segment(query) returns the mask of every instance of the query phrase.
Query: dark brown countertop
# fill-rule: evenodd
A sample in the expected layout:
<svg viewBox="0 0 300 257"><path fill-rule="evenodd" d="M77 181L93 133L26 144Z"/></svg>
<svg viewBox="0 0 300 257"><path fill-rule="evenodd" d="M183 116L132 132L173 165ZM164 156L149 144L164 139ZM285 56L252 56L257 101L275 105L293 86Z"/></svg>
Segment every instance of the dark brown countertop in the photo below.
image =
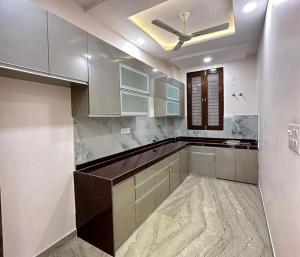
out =
<svg viewBox="0 0 300 257"><path fill-rule="evenodd" d="M175 139L173 138L154 143L141 147L103 158L84 164L78 165L76 172L82 172L107 180L111 181L112 185L115 185L136 174L146 168L179 151L189 145L194 145L216 147L221 147L243 149L248 149L257 150L257 140L240 140L242 144L233 146L225 143L225 141L229 139L217 138L204 138L180 137Z"/></svg>

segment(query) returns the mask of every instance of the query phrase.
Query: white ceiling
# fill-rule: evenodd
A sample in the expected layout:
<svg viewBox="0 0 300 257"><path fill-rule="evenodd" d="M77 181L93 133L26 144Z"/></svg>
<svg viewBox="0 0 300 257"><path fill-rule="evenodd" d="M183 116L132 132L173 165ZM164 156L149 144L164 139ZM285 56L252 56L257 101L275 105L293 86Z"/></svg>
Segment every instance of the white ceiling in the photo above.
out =
<svg viewBox="0 0 300 257"><path fill-rule="evenodd" d="M163 48L147 34L140 29L127 18L158 5L167 0L76 0L88 13L96 18L107 26L118 33L126 39L157 58L162 59L183 69L203 65L202 58L208 55L213 58L213 63L223 62L244 57L249 54L256 53L263 24L268 0L256 0L258 5L256 10L252 13L246 14L241 11L243 7L247 2L255 0L231 0L217 0L183 0L182 3L187 3L186 6L192 6L191 15L187 25L192 31L201 28L213 26L220 22L229 13L228 4L232 5L235 22L236 34L214 39L184 47L176 52L163 50ZM181 31L179 17L177 21L178 8L170 8L169 13L157 11L157 18L165 22ZM218 6L224 6L224 17L221 18L220 9L216 10L216 2L219 2ZM140 38L145 39L145 44L139 45L135 42ZM180 7L184 9L184 5ZM219 15L215 12L218 11ZM188 11L183 9L182 11Z"/></svg>

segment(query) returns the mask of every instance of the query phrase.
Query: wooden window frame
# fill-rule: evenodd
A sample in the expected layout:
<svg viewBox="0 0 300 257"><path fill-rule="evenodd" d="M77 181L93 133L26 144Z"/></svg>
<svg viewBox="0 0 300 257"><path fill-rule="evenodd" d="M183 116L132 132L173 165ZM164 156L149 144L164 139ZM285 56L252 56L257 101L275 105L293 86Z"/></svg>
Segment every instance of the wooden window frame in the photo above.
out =
<svg viewBox="0 0 300 257"><path fill-rule="evenodd" d="M187 125L188 129L195 130L223 130L224 126L224 85L223 70L223 66L212 71L211 69L187 73ZM208 104L207 100L208 96L208 85L207 76L210 74L219 73L219 126L208 126ZM202 120L202 126L197 125L193 125L192 116L192 77L201 77L201 94L202 100L201 98Z"/></svg>

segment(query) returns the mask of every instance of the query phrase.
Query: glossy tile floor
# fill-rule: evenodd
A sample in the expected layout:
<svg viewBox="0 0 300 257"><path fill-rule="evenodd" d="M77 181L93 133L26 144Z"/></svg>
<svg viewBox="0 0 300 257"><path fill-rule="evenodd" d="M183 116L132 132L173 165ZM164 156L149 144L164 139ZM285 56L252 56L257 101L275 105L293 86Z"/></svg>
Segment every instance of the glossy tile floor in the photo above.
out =
<svg viewBox="0 0 300 257"><path fill-rule="evenodd" d="M208 257L232 257L236 256L245 257L272 256L270 242L258 187L241 183L233 182L198 176L191 174L169 197L131 236L117 251L117 257ZM76 238L55 252L51 257L109 257L96 248L81 240Z"/></svg>

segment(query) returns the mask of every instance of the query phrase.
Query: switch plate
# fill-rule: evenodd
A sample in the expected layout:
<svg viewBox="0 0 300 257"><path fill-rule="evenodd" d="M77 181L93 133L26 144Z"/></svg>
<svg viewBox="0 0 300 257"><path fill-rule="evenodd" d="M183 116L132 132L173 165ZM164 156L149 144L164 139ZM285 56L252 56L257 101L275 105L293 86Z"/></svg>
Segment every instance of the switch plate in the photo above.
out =
<svg viewBox="0 0 300 257"><path fill-rule="evenodd" d="M121 134L130 134L131 132L130 133L130 128L121 128Z"/></svg>
<svg viewBox="0 0 300 257"><path fill-rule="evenodd" d="M300 155L300 144L299 146L300 138L300 125L296 124L289 124L288 135L289 148L295 152Z"/></svg>

